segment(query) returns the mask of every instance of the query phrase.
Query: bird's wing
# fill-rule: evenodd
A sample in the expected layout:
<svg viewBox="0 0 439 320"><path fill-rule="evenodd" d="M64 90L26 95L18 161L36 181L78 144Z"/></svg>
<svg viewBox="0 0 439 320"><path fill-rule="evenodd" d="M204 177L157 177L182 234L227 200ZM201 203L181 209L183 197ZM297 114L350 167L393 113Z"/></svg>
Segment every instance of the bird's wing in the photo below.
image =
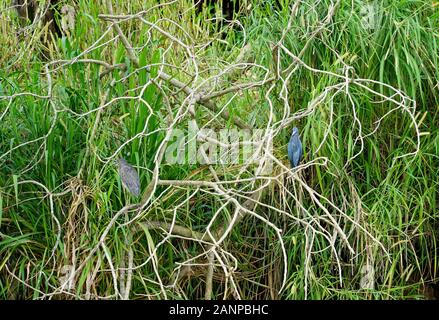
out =
<svg viewBox="0 0 439 320"><path fill-rule="evenodd" d="M140 192L140 181L139 176L137 172L133 167L129 166L128 165L125 169L125 175L124 179L122 179L127 188L135 195L137 196Z"/></svg>
<svg viewBox="0 0 439 320"><path fill-rule="evenodd" d="M292 167L296 167L299 163L301 159L302 155L302 145L299 138L300 137L294 136L290 139L288 146L288 154Z"/></svg>
<svg viewBox="0 0 439 320"><path fill-rule="evenodd" d="M296 146L293 156L294 161L295 159L296 166L298 165L302 157L302 145L300 141L301 140L298 140Z"/></svg>
<svg viewBox="0 0 439 320"><path fill-rule="evenodd" d="M293 158L294 160L293 144L291 140L290 140L288 144L288 156L291 166L294 167L294 163Z"/></svg>

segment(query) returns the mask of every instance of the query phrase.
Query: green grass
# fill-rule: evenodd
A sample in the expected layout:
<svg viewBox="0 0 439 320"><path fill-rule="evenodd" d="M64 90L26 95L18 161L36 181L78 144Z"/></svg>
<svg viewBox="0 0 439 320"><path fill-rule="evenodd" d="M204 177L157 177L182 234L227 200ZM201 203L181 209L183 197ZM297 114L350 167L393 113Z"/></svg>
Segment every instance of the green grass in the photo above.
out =
<svg viewBox="0 0 439 320"><path fill-rule="evenodd" d="M165 34L134 18L119 24L134 49L140 64L136 67L114 28L104 34L110 24L98 16L109 12L104 3L77 0L75 29L61 39L42 42L38 27L24 39L14 36L19 24L15 12L0 7L0 299L80 299L118 298L115 289L127 263L127 239L132 239L133 269L130 299L204 299L206 288L207 245L185 238L166 238L163 230L145 227L145 221L171 222L175 213L176 224L202 234L218 210L219 215L212 223L212 229L228 225L236 209L210 188L157 186L149 203L127 227L123 214L108 230L103 247L98 241L118 211L128 204L140 201L124 191L111 157L123 156L138 168L143 193L152 181L156 152L165 138L171 114L175 117L186 96L168 81L154 80L160 69L194 88L233 65L245 44L252 46L246 57L256 65L243 70L237 68L204 85L220 90L242 83L275 76L274 47L290 25L281 45L303 61L294 73L287 74L295 60L284 50L278 47L281 76L272 83L215 98L216 105L226 107L232 118L228 122L197 104L193 110L198 125L215 129L236 128L233 119L239 118L252 128L275 128L273 155L287 165L286 145L293 125L299 126L305 154L303 163L317 161L293 177L277 164L254 212L282 230L282 244L272 226L247 214L220 245L219 256L233 271L236 293L216 257L212 285L212 298L284 299L425 299L424 289L438 283L438 252L439 90L439 13L430 1L376 1L373 28L364 28L363 1L340 1L331 20L317 33L332 1L302 1L292 19L290 12L295 1L265 1L263 6L247 0L237 16L243 27L219 26L205 20L215 14L206 10L198 15L187 0L151 10L144 19L156 23ZM215 181L212 171L205 165L160 165L160 179ZM213 166L220 181L254 177L253 166L241 172L242 164ZM350 83L349 92L332 90L313 107L313 103L328 87L342 84L347 65L353 78L375 81ZM156 4L154 0L114 4L114 13L137 13ZM71 60L77 57L124 65L99 77L105 69L96 63L50 64L53 60ZM229 193L242 204L245 193L261 186L263 182L230 184ZM374 289L361 289L368 264L373 266ZM59 290L67 269L73 265L76 271L71 287ZM186 113L176 128L186 131L190 115ZM338 222L350 246L338 235L331 219ZM179 270L187 273L171 288ZM281 122L293 115L300 115L286 126ZM284 284L284 244L288 269ZM190 271L180 264L193 258ZM82 54L101 37L100 45ZM318 203L309 189L323 196ZM53 70L49 79L44 65ZM357 138L361 129L363 147ZM404 103L399 106L385 97ZM46 97L51 82L51 98ZM180 40L173 43L169 35Z"/></svg>

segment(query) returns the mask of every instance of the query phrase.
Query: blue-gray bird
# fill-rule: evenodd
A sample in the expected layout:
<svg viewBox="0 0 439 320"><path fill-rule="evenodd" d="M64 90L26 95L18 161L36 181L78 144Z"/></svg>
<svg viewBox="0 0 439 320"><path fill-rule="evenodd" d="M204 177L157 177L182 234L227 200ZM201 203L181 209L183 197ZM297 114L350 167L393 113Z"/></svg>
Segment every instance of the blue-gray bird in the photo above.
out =
<svg viewBox="0 0 439 320"><path fill-rule="evenodd" d="M118 169L120 178L123 185L129 192L135 196L139 196L140 192L140 181L139 176L137 172L124 158L120 158L119 160L118 158Z"/></svg>
<svg viewBox="0 0 439 320"><path fill-rule="evenodd" d="M294 127L292 133L290 140L288 144L288 157L292 168L296 167L299 163L301 161L303 152L302 147L301 140L300 142L299 132L297 127Z"/></svg>

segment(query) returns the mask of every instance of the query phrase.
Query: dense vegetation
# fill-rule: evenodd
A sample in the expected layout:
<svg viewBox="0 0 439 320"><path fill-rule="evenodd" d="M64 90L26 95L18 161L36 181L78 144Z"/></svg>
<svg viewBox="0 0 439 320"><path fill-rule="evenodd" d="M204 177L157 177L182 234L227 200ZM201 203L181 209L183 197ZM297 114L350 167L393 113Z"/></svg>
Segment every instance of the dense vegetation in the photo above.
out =
<svg viewBox="0 0 439 320"><path fill-rule="evenodd" d="M359 1L322 0L241 1L233 22L222 20L220 5L198 11L191 0L166 1L74 1L74 21L59 10L54 18L63 31L59 37L38 21L23 23L7 0L0 1L0 298L5 299L213 299L421 299L433 297L438 275L439 70L439 13L434 2L425 0ZM165 151L175 129L189 134L188 121L199 128L248 130L261 129L259 159L250 165L243 156L238 163L166 163ZM124 189L114 160L122 156L140 172L141 197L134 197ZM289 166L286 147L293 125L299 128L305 154L300 166L292 170ZM271 163L272 170L260 170Z"/></svg>

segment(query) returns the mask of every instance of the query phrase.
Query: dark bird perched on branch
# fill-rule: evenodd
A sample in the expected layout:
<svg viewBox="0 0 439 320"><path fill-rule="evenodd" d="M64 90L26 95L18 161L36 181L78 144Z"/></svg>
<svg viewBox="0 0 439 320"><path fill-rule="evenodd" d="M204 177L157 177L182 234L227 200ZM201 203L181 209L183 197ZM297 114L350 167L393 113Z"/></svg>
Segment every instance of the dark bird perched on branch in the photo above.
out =
<svg viewBox="0 0 439 320"><path fill-rule="evenodd" d="M288 144L288 157L292 168L296 167L299 163L301 161L303 152L302 147L301 140L300 142L299 132L297 127L294 127L292 133L290 140Z"/></svg>

